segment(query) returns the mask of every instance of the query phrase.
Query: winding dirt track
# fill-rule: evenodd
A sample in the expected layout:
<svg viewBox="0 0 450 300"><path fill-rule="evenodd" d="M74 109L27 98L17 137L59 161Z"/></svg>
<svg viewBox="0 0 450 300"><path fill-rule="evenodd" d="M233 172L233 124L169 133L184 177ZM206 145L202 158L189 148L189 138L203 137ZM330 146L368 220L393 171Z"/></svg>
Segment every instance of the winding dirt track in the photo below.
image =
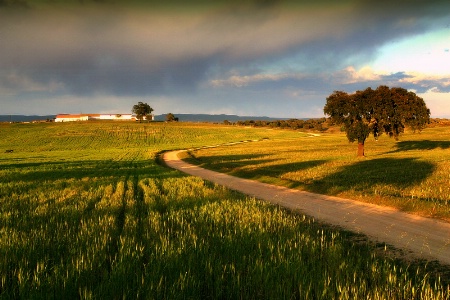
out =
<svg viewBox="0 0 450 300"><path fill-rule="evenodd" d="M360 202L341 198L311 193L239 178L205 169L186 163L178 158L178 154L184 150L164 153L163 158L167 166L221 185L254 197L298 211L324 222L344 228L355 232L364 234L376 241L383 242L408 251L415 256L431 260L437 260L443 264L450 265L450 223L409 214L390 208Z"/></svg>

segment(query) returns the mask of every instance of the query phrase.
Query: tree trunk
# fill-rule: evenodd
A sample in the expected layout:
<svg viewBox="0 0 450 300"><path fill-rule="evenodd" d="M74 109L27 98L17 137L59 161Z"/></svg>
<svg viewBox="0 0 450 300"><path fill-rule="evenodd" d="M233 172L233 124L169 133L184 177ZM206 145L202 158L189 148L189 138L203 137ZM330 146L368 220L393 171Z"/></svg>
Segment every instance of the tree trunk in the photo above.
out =
<svg viewBox="0 0 450 300"><path fill-rule="evenodd" d="M364 141L358 141L358 157L364 157Z"/></svg>

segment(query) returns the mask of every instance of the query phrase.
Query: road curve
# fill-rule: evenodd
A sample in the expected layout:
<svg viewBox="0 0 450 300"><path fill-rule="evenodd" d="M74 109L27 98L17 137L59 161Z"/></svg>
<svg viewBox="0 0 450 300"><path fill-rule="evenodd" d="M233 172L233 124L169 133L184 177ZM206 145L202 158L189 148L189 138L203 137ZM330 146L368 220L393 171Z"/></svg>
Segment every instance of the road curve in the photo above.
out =
<svg viewBox="0 0 450 300"><path fill-rule="evenodd" d="M351 231L364 234L374 240L386 243L395 247L407 250L415 256L431 260L437 260L443 264L450 265L450 223L409 214L390 208L341 198L311 193L263 183L252 180L243 179L205 169L186 163L178 158L178 154L184 150L163 153L163 158L167 166L221 185L243 193L311 216L321 221L347 229Z"/></svg>

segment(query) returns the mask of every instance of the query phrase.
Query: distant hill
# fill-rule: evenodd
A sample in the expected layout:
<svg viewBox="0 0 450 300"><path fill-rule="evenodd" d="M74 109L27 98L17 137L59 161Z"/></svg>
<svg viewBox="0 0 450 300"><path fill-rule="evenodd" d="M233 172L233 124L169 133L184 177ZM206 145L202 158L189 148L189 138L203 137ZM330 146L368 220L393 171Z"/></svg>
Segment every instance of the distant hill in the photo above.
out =
<svg viewBox="0 0 450 300"><path fill-rule="evenodd" d="M230 122L245 121L249 120L260 121L265 121L286 120L290 118L275 118L264 116L242 116L221 114L217 115L203 114L173 114L178 118L180 122L204 122L223 123L226 119ZM155 115L155 121L166 121L166 114L162 114L160 115Z"/></svg>
<svg viewBox="0 0 450 300"><path fill-rule="evenodd" d="M202 122L219 123L223 123L226 119L230 122L245 121L253 120L256 121L270 121L283 120L287 120L290 118L276 118L264 116L243 116L220 114L216 115L206 114L173 114L178 118L180 122ZM54 120L57 115L45 115L43 116L39 115L0 115L0 122L28 122L37 121ZM166 121L166 114L162 114L160 115L155 115L155 121Z"/></svg>
<svg viewBox="0 0 450 300"><path fill-rule="evenodd" d="M39 121L52 120L57 116L55 115L47 115L43 116L39 115L0 115L0 122L26 122Z"/></svg>

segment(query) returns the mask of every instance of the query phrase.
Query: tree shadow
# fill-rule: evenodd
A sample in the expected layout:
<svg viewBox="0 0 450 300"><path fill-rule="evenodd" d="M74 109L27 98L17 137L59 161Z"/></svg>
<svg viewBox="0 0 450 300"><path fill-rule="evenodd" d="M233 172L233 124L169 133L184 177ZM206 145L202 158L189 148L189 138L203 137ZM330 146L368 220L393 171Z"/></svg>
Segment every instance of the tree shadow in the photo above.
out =
<svg viewBox="0 0 450 300"><path fill-rule="evenodd" d="M362 161L352 165L341 168L341 170L325 177L314 181L311 185L306 185L305 189L312 192L330 194L337 194L340 192L352 190L370 193L377 185L389 186L397 190L397 191L419 183L423 181L435 171L435 165L429 162L421 161L416 158L402 158L400 159L390 158L377 159Z"/></svg>
<svg viewBox="0 0 450 300"><path fill-rule="evenodd" d="M253 155L232 155L216 156L198 159L194 158L182 159L187 162L199 165L205 168L208 168L235 176L250 179L257 179L263 176L278 178L284 174L301 170L312 168L318 166L327 162L327 160L317 160L279 164L273 164L266 166L258 166L258 165L276 162L276 159L262 159L266 156L260 155Z"/></svg>
<svg viewBox="0 0 450 300"><path fill-rule="evenodd" d="M228 172L232 170L248 166L255 165L272 162L275 159L261 159L265 156L259 155L228 155L197 158L191 154L191 156L183 159L186 162L202 166L202 167L209 168L213 167L213 169L222 172Z"/></svg>
<svg viewBox="0 0 450 300"><path fill-rule="evenodd" d="M227 162L227 161L220 160L220 162L214 162L214 168L218 168L223 169L225 168L230 169L237 169L245 167L255 166L263 164L270 163L274 161L273 159L261 159L257 160L253 159L254 160L241 160L231 161Z"/></svg>
<svg viewBox="0 0 450 300"><path fill-rule="evenodd" d="M287 173L292 172L313 168L321 165L327 162L327 160L313 160L309 161L299 162L272 165L268 166L253 168L255 169L235 170L229 174L240 177L244 177L250 179L256 179L266 176L276 178L281 178L281 176Z"/></svg>
<svg viewBox="0 0 450 300"><path fill-rule="evenodd" d="M247 163L255 161L264 157L264 155L243 154L235 155L226 155L206 157L201 157L200 159L196 158L194 154L190 153L190 157L183 160L187 160L186 161L190 159L196 159L201 162L204 161L214 161L215 165L219 160L219 162L224 163L242 162L243 161L247 162Z"/></svg>
<svg viewBox="0 0 450 300"><path fill-rule="evenodd" d="M396 147L397 145L397 149L390 152L388 153L394 153L413 150L431 150L440 148L441 149L449 149L450 147L450 141L436 141L426 140L423 140L419 141L403 141L397 142Z"/></svg>
<svg viewBox="0 0 450 300"><path fill-rule="evenodd" d="M50 181L61 180L66 180L88 178L103 178L114 177L121 178L130 176L166 178L169 177L176 177L173 171L155 164L153 160L129 161L93 160L88 160L84 161L60 162L24 163L17 163L1 165L0 168L3 170L11 170L0 179L0 182L4 182L17 181L42 183Z"/></svg>

